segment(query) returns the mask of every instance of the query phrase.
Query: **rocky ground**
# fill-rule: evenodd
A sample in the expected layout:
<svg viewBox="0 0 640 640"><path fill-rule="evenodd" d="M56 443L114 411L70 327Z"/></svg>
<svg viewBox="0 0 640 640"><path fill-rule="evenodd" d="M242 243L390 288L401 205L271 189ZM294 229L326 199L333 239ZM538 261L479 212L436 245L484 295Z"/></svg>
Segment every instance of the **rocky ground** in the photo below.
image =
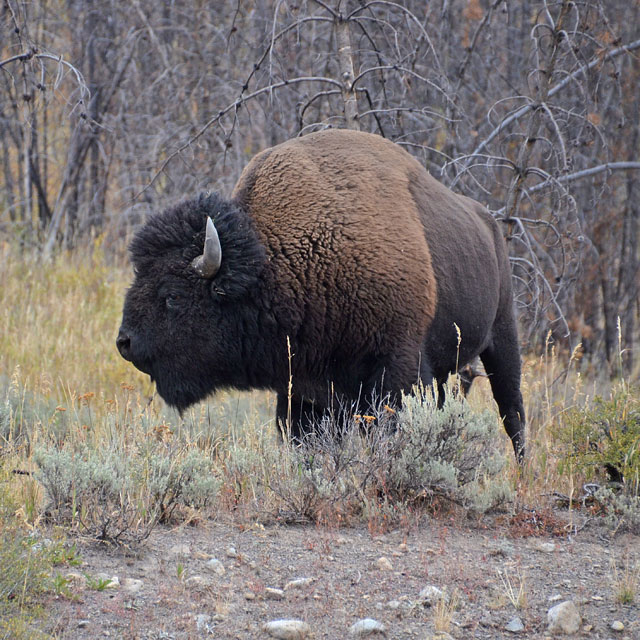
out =
<svg viewBox="0 0 640 640"><path fill-rule="evenodd" d="M634 568L640 566L640 538L620 534L611 540L607 531L589 523L572 536L519 537L523 530L499 518L477 523L428 519L417 527L374 536L366 529L335 529L311 526L245 525L218 522L156 530L140 552L133 554L82 541L77 543L83 565L59 569L67 578L70 595L59 596L48 603L50 631L62 638L84 639L107 638L148 639L234 638L315 638L382 637L398 639L460 638L546 638L556 633L586 638L639 640L640 636L640 586ZM635 586L635 600L628 605L618 602L619 587L627 579ZM549 624L549 609L560 611L555 631ZM299 621L288 625L269 624L282 619Z"/></svg>

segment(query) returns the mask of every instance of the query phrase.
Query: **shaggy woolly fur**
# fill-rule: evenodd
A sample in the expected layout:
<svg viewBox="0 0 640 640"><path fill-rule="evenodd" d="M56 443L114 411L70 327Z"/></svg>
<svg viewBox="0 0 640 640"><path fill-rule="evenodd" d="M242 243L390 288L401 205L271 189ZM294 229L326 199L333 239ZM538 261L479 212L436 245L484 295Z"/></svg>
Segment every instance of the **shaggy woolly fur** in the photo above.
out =
<svg viewBox="0 0 640 640"><path fill-rule="evenodd" d="M325 407L330 390L346 401L389 394L391 401L421 379L427 385L435 378L441 387L449 373L479 354L491 380L492 388L517 453L524 447L524 414L520 392L520 362L512 304L511 277L504 241L492 216L474 200L455 194L432 178L417 161L398 146L376 135L331 129L295 139L258 154L245 169L228 202L213 194L188 201L150 219L134 238L131 250L137 278L127 295L119 344L122 354L156 379L159 394L181 409L223 386L271 388L278 393L278 417L281 423L290 416L293 436L302 436ZM190 263L202 251L206 216L212 216L223 248L221 268L210 281L197 276ZM293 396L289 404L290 367ZM462 340L458 350L458 326Z"/></svg>

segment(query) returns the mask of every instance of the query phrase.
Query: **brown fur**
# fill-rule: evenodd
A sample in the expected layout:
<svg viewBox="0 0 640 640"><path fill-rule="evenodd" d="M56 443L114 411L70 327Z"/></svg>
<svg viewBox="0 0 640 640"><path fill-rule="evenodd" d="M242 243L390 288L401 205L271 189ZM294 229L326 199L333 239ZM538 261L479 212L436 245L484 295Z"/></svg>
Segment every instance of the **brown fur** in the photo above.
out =
<svg viewBox="0 0 640 640"><path fill-rule="evenodd" d="M421 166L398 146L378 136L335 130L329 130L292 140L257 155L244 170L233 192L233 199L248 210L267 251L270 270L284 311L308 309L309 315L300 315L296 322L313 341L337 340L357 354L369 349L390 353L404 350L407 367L417 377L422 339L435 315L437 295L429 248L423 232L418 208L409 196L409 182ZM372 336L370 328L382 323L393 330Z"/></svg>

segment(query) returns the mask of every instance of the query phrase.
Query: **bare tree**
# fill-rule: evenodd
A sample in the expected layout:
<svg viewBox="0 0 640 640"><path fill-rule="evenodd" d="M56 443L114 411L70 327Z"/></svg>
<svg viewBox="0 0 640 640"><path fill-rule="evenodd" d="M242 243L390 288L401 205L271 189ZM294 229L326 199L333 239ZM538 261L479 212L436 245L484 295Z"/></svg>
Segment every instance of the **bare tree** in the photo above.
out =
<svg viewBox="0 0 640 640"><path fill-rule="evenodd" d="M319 128L348 127L378 133L404 146L449 186L485 203L502 223L509 242L518 304L527 345L542 345L550 334L569 345L581 340L586 353L605 355L614 372L620 346L629 371L638 342L638 212L637 173L640 163L638 41L633 3L617 0L524 0L515 4L504 0L405 0L270 0L166 3L62 0L43 0L35 5L19 0L4 0L0 12L0 156L0 227L50 251L79 242L89 233L117 234L152 209L206 188L229 191L247 160L260 149Z"/></svg>

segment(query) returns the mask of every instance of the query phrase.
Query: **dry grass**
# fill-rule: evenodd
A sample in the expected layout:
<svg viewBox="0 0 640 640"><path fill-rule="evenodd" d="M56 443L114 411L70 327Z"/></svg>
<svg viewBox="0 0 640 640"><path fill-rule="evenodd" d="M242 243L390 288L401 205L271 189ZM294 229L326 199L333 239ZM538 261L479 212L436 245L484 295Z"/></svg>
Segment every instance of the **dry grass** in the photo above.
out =
<svg viewBox="0 0 640 640"><path fill-rule="evenodd" d="M611 559L612 575L612 585L614 589L614 597L615 601L621 604L631 604L637 600L640 583L640 563L636 562L627 554L622 564L621 570L619 569L615 558Z"/></svg>
<svg viewBox="0 0 640 640"><path fill-rule="evenodd" d="M497 574L500 579L502 586L502 594L511 605L517 610L522 610L526 609L528 601L526 583L526 576L517 566L513 574L506 570L497 571Z"/></svg>
<svg viewBox="0 0 640 640"><path fill-rule="evenodd" d="M101 393L105 398L114 398L121 382L125 382L150 393L150 387L145 385L144 377L126 365L115 349L115 342L124 291L129 277L129 269L121 264L108 264L99 248L91 252L62 254L43 264L36 255L21 255L16 249L6 243L0 246L0 306L4 330L0 335L0 370L9 375L18 369L21 381L33 392L67 401L87 392Z"/></svg>
<svg viewBox="0 0 640 640"><path fill-rule="evenodd" d="M444 595L437 601L434 607L434 628L437 633L444 633L448 634L451 629L455 612L459 605L460 600L460 596L457 590L454 590L450 596Z"/></svg>
<svg viewBox="0 0 640 640"><path fill-rule="evenodd" d="M113 343L118 329L124 293L132 275L125 259L107 259L98 244L89 251L60 254L44 265L6 243L0 246L0 307L5 330L0 336L0 396L5 408L0 423L5 467L35 471L33 452L40 446L58 446L72 451L99 450L117 445L125 455L136 456L145 443L161 443L167 451L184 453L194 448L205 451L213 458L223 478L218 507L251 516L287 510L287 505L269 488L301 485L299 464L291 460L287 448L278 446L273 420L275 399L268 393L224 393L189 410L182 420L156 397L148 379L120 357ZM558 470L559 455L550 434L553 428L561 428L568 408L587 405L596 393L606 391L606 383L592 378L587 383L577 353L562 360L550 343L542 356L524 361L523 390L528 421L528 463L520 470L514 462L509 439L502 433L499 446L510 461L506 472L511 486L517 490L515 512L525 505L539 505L543 495L558 491L575 499L584 481L578 473L561 476ZM21 518L32 523L38 520L45 497L33 476L13 476L10 485L20 503ZM476 380L469 399L472 409L496 411L487 378ZM367 502L367 518L386 520L401 517L387 502ZM345 519L352 509L335 505L332 514Z"/></svg>

